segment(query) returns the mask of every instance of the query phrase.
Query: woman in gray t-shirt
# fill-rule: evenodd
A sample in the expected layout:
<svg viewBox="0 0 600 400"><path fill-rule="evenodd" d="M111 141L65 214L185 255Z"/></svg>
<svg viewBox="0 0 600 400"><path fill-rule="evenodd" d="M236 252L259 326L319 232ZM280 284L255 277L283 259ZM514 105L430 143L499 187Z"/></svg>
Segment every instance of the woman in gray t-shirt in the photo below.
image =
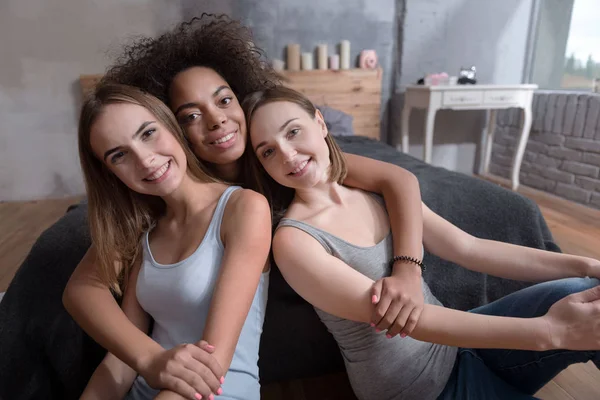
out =
<svg viewBox="0 0 600 400"><path fill-rule="evenodd" d="M388 215L381 201L368 193L343 186L345 167L339 149L331 137L320 112L300 93L281 87L255 93L247 98L244 105L250 130L251 160L255 171L265 170L269 175L257 173L256 182L273 204L281 204L288 198L288 206L273 239L273 250L276 262L288 283L313 306L338 343L354 390L359 399L433 399L438 398L513 399L528 398L569 364L592 360L599 366L600 330L596 328L600 317L599 261L593 259L538 250L476 238L458 229L423 205L423 242L428 251L472 270L512 279L543 282L470 312L446 309L423 283L425 306L418 322L410 337L397 336L398 331L378 332L377 326L390 326L389 316L397 316L391 305L384 314L374 314L373 283L389 275L393 262L407 262L423 267L421 260L393 254Z"/></svg>

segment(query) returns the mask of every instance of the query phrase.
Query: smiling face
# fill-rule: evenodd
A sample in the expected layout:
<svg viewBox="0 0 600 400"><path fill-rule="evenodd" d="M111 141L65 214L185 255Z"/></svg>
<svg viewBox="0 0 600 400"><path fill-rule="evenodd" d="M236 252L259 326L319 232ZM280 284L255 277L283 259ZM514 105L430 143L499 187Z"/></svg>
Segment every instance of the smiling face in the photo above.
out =
<svg viewBox="0 0 600 400"><path fill-rule="evenodd" d="M253 150L266 171L275 181L284 186L297 189L313 187L318 184L328 182L330 178L330 169L331 165L329 149L325 139L327 135L327 128L320 112L316 110L315 115L311 115L297 104L286 101L276 101L260 106L253 114L250 125L250 136Z"/></svg>
<svg viewBox="0 0 600 400"><path fill-rule="evenodd" d="M226 81L214 70L204 67L192 67L177 74L173 80L170 89L170 105L178 121L185 131L192 148L197 157L204 161L218 165L237 164L244 151L246 139L246 124L243 111L236 97Z"/></svg>
<svg viewBox="0 0 600 400"><path fill-rule="evenodd" d="M95 156L130 189L139 193L164 197L168 195L178 188L186 173L186 157L183 149L173 134L147 109L139 105L127 103L107 104L92 126L90 133L90 145Z"/></svg>

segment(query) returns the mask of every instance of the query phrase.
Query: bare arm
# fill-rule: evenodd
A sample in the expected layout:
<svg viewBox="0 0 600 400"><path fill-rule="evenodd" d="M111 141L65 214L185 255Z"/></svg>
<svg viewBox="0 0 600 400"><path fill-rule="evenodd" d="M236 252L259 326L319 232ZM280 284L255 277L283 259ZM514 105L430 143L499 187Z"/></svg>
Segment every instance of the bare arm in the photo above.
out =
<svg viewBox="0 0 600 400"><path fill-rule="evenodd" d="M495 241L477 238L461 230L435 213L423 204L424 236L425 247L434 254L444 259L451 261L468 269L499 277L523 281L538 282L546 281L569 277L580 277L588 275L588 267L593 260L582 257L546 251Z"/></svg>
<svg viewBox="0 0 600 400"><path fill-rule="evenodd" d="M233 193L225 211L225 217L221 227L225 248L221 269L211 304L203 339L215 346L214 356L226 372L229 368L240 333L255 295L262 271L266 264L271 243L271 221L268 203L263 196L250 190L239 190Z"/></svg>
<svg viewBox="0 0 600 400"><path fill-rule="evenodd" d="M273 240L273 248L275 259L286 281L306 300L319 309L342 318L366 323L370 322L371 310L369 295L373 281L327 253L320 244L306 233L291 227L283 227L278 230ZM547 324L540 318L525 319L489 316L469 313L426 304L419 320L411 336L419 340L453 346L480 348L503 348L537 350L549 348Z"/></svg>
<svg viewBox="0 0 600 400"><path fill-rule="evenodd" d="M140 371L145 359L155 353L163 350L161 346L153 340L133 322L127 317L114 298L107 286L101 282L96 273L96 254L95 249L92 245L70 278L63 295L63 302L67 310L84 331L109 352L117 357L136 371Z"/></svg>
<svg viewBox="0 0 600 400"><path fill-rule="evenodd" d="M347 154L348 175L344 183L369 191L382 194L386 204L393 236L394 255L411 257L420 260L422 259L422 240L423 226L420 190L417 178L410 172L395 165L355 155ZM388 330L388 335L393 336L397 334L410 335L419 320L424 304L422 288L421 268L415 264L401 261L394 263L391 276L378 280L372 287L372 301L375 305L372 311L371 323L381 330Z"/></svg>
<svg viewBox="0 0 600 400"><path fill-rule="evenodd" d="M134 370L111 353L107 354L92 376L80 399L88 400L103 399L120 399L124 398L136 378L137 374ZM135 291L140 266L138 262L131 273L128 285L125 291L122 304L122 310L129 320L140 330L144 332L148 331L150 322L149 316L142 308L137 300Z"/></svg>
<svg viewBox="0 0 600 400"><path fill-rule="evenodd" d="M419 259L422 257L422 246L423 220L421 210L421 199L419 183L414 174L396 165L356 155L345 153L348 170L348 174L343 184L383 195L390 220L393 234L394 250L394 255L405 255ZM407 266L418 271L413 264L396 264L402 268Z"/></svg>

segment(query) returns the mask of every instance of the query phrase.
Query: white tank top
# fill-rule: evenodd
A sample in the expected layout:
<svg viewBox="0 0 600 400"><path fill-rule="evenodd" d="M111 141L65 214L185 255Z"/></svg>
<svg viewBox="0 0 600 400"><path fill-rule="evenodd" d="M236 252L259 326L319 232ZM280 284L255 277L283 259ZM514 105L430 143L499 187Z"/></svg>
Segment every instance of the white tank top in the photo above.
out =
<svg viewBox="0 0 600 400"><path fill-rule="evenodd" d="M224 210L231 193L241 187L232 185L226 189L219 200L204 238L194 253L184 260L168 265L158 263L153 257L149 247L148 232L143 236L143 259L137 282L136 292L138 301L143 308L154 320L151 337L165 349L169 349L181 343L195 343L202 338L211 301L221 265L224 249L221 239L220 230ZM259 345L266 308L269 276L267 271L261 275L259 285L240 335L223 387L223 393L218 399L252 400L260 398L260 388L258 370L258 361ZM153 399L159 392L150 388L142 377L138 375L126 399L135 400Z"/></svg>

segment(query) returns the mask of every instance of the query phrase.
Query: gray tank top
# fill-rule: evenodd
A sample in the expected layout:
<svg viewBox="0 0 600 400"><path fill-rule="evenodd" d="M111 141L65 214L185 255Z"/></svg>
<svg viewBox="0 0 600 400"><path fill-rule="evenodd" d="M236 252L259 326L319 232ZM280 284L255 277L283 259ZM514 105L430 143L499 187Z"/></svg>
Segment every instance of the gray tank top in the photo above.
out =
<svg viewBox="0 0 600 400"><path fill-rule="evenodd" d="M397 336L389 340L383 332L378 333L368 324L343 319L327 313L315 307L318 316L336 340L343 357L350 382L357 397L361 400L417 400L436 399L445 386L454 366L457 352L457 348L419 341L410 337L402 338ZM285 218L280 221L278 228L285 226L295 227L309 234L321 244L328 253L341 260L359 272L375 281L391 274L389 262L393 255L393 245L391 231L382 241L371 247L362 247L354 245L329 233L300 221ZM442 305L431 292L427 284L422 281L425 304Z"/></svg>
<svg viewBox="0 0 600 400"><path fill-rule="evenodd" d="M212 297L219 272L224 251L224 247L220 237L220 229L225 207L232 192L241 187L233 186L226 189L219 200L204 238L193 254L178 263L166 265L160 264L154 260L148 244L148 231L143 238L143 259L137 282L136 292L139 304L155 319L151 337L165 349L169 349L181 343L195 343L202 338ZM266 308L269 276L267 271L261 275L260 281L250 309L242 329L225 382L222 386L224 393L218 399L239 400L260 400L260 390L258 364L259 345ZM153 399L159 392L150 388L142 377L138 375L126 399L135 400Z"/></svg>

